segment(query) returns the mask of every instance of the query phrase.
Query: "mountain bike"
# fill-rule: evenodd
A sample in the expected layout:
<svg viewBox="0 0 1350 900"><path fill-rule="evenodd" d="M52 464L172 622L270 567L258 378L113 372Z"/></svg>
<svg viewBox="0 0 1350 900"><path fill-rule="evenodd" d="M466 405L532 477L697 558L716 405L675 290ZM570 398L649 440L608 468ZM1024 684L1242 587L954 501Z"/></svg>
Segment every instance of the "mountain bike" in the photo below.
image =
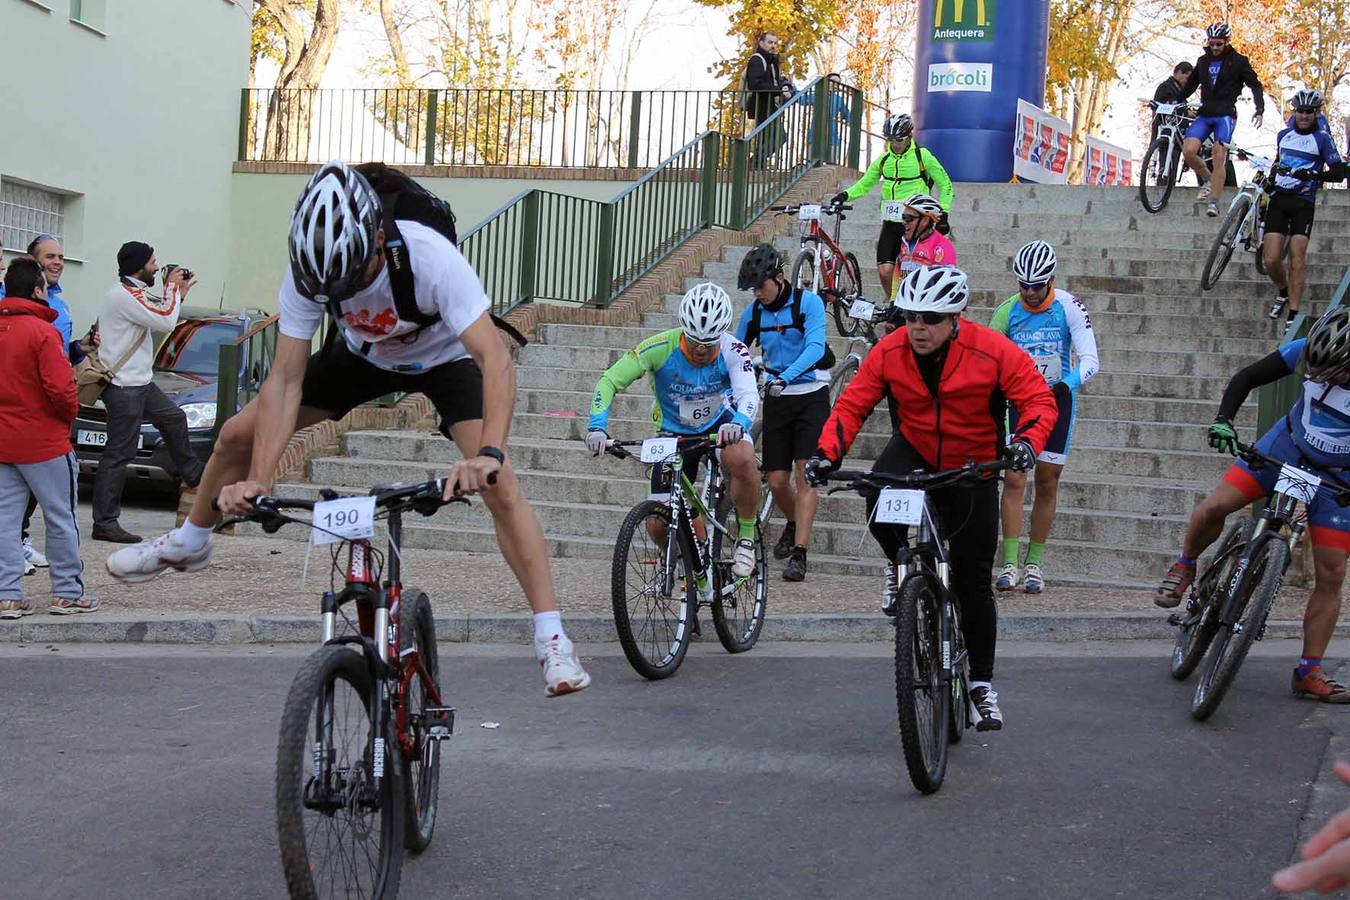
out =
<svg viewBox="0 0 1350 900"><path fill-rule="evenodd" d="M278 837L287 886L291 897L355 896L392 899L398 892L404 848L418 854L430 844L438 808L441 745L454 733L455 709L445 704L438 679L438 655L430 600L423 591L401 585L402 514L411 510L427 517L449 501L444 501L445 478L432 481L373 488L368 496L341 499L331 490L320 491L320 500L258 497L250 514L225 522L257 521L269 535L288 523L310 524L316 543L332 543L332 584L321 600L321 645L296 672L285 703L278 738L275 793ZM388 532L388 557L371 545L376 520L383 518ZM285 510L311 510L311 521L286 516Z"/></svg>
<svg viewBox="0 0 1350 900"><path fill-rule="evenodd" d="M841 226L846 217L843 212L854 209L850 204L791 204L769 208L779 215L798 215L801 225L800 250L793 262L790 285L815 292L820 295L832 310L837 330L841 336L851 337L860 331L860 323L850 317L848 305L843 302L843 298L861 293L861 268L855 255L842 249L839 243ZM820 226L821 216L833 217L832 235Z"/></svg>
<svg viewBox="0 0 1350 900"><path fill-rule="evenodd" d="M606 452L622 459L635 458L627 447L641 447L637 460L660 467L671 490L667 501L650 497L632 507L620 527L612 562L611 591L616 630L626 658L637 672L652 681L672 676L682 663L693 637L699 634L697 609L710 606L715 631L723 647L732 654L747 651L755 645L763 626L767 596L767 564L761 521L757 522L754 537L756 566L753 574L739 579L732 574L737 525L735 508L727 491L715 449L715 435L686 437L660 436L639 441L608 440ZM702 489L685 473L686 464L702 473Z"/></svg>
<svg viewBox="0 0 1350 900"><path fill-rule="evenodd" d="M1181 162L1185 130L1194 120L1195 107L1184 103L1165 104L1142 99L1161 119L1156 136L1149 146L1142 161L1139 191L1141 203L1149 213L1158 213L1165 207L1175 186L1189 168ZM1201 144L1200 157L1212 173L1213 161L1213 137L1209 137ZM1225 162L1226 184L1236 184L1235 170L1230 159Z"/></svg>
<svg viewBox="0 0 1350 900"><path fill-rule="evenodd" d="M1210 290L1218 281L1239 244L1249 251L1255 253L1258 272L1265 273L1262 249L1265 231L1265 212L1278 175L1289 173L1288 167L1267 158L1236 149L1237 158L1251 162L1252 173L1233 199L1210 249L1201 278L1202 289Z"/></svg>
<svg viewBox="0 0 1350 900"><path fill-rule="evenodd" d="M888 305L876 306L859 295L843 298L849 305L851 314L860 325L860 335L850 341L847 354L837 365L831 379L829 388L831 405L835 403L856 374L866 354L885 334L879 334L880 326L890 320L894 307ZM865 341L866 347L859 350L860 343Z"/></svg>
<svg viewBox="0 0 1350 900"><path fill-rule="evenodd" d="M1326 477L1266 456L1254 447L1239 444L1239 456L1255 468L1278 467L1280 474L1261 512L1255 518L1247 517L1229 527L1205 572L1198 577L1186 602L1185 612L1169 615L1168 622L1178 628L1172 656L1171 673L1177 680L1186 680L1203 658L1203 665L1191 707L1191 715L1202 722L1214 713L1231 686L1253 642L1263 639L1269 614L1290 561L1291 548L1306 528L1306 507L1321 486L1330 490L1341 504L1350 506L1350 487L1326 481Z"/></svg>
<svg viewBox="0 0 1350 900"><path fill-rule="evenodd" d="M974 718L970 707L968 657L961 628L959 606L950 589L950 565L947 542L927 501L927 491L999 473L1010 466L1005 460L938 472L901 475L843 469L827 474L825 481L843 482L828 493L850 490L878 497L874 513L876 521L917 527L917 536L898 552L894 565L899 589L894 618L895 678L898 721L904 760L912 784L925 795L939 790L946 775L949 744L958 742Z"/></svg>

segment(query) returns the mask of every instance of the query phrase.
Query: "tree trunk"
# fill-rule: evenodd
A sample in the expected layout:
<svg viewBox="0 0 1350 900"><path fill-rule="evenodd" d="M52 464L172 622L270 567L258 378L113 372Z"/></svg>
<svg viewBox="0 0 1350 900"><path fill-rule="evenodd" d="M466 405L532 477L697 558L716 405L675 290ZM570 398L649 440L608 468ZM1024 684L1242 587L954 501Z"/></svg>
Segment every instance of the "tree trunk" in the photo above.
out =
<svg viewBox="0 0 1350 900"><path fill-rule="evenodd" d="M267 137L268 158L304 162L308 155L308 139L311 128L312 92L319 84L336 42L341 22L340 0L317 0L312 28L306 40L301 21L294 10L283 0L257 0L278 20L285 43L285 54L274 94L268 110Z"/></svg>
<svg viewBox="0 0 1350 900"><path fill-rule="evenodd" d="M395 18L392 0L380 0L380 15L390 48L398 87L406 87L411 85L411 76L406 54Z"/></svg>

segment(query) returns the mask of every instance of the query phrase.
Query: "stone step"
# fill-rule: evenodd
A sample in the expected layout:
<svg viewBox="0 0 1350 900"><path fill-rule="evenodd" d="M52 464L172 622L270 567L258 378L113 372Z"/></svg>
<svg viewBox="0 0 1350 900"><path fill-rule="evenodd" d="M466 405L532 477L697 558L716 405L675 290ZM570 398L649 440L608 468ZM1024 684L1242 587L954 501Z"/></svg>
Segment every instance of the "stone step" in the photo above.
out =
<svg viewBox="0 0 1350 900"><path fill-rule="evenodd" d="M1178 214L1173 214L1171 206L1164 215L1150 215L1140 208L1133 214L1068 214L1057 212L1043 212L1038 207L970 212L965 219L953 214L950 220L958 249L962 229L973 230L978 229L980 233L1018 231L1115 234L1138 233L1173 235L1206 234L1211 241L1218 231L1231 199L1231 193L1220 204L1220 216L1212 219L1199 212L1194 206L1178 205ZM874 236L882 223L879 207L855 208L841 230L841 235L847 237L849 231L870 231ZM1350 235L1350 224L1343 216L1334 213L1317 217L1313 233L1334 236ZM1129 238L1121 237L1118 243L1128 247Z"/></svg>

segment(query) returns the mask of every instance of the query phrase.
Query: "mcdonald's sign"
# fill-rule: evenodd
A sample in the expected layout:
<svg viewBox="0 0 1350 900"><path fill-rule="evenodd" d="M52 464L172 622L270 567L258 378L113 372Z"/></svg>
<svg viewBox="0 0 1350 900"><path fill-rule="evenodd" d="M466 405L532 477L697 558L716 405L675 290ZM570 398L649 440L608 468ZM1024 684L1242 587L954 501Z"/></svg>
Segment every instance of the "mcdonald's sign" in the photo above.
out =
<svg viewBox="0 0 1350 900"><path fill-rule="evenodd" d="M989 41L993 39L994 27L995 0L934 0L933 41Z"/></svg>

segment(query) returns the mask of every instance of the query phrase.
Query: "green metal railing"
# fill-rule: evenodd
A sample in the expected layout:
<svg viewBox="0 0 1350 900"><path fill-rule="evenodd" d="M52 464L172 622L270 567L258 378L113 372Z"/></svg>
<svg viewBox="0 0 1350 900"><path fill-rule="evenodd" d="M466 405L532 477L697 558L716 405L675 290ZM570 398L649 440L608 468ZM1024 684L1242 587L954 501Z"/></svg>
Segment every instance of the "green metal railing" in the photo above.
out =
<svg viewBox="0 0 1350 900"><path fill-rule="evenodd" d="M1302 376L1296 372L1258 389L1258 417L1257 436L1265 434L1295 403L1301 388ZM1307 313L1300 311L1288 325L1279 343L1281 347L1308 334L1313 322ZM1350 290L1350 268L1348 266L1326 310L1337 308L1345 303L1347 294Z"/></svg>
<svg viewBox="0 0 1350 900"><path fill-rule="evenodd" d="M741 110L745 95L738 91L515 90L376 88L342 89L243 89L240 96L238 160L313 163L336 158L351 161L379 160L391 164L632 168L656 166L697 133L715 128L726 110Z"/></svg>
<svg viewBox="0 0 1350 900"><path fill-rule="evenodd" d="M217 438L225 422L247 404L256 394L270 372L275 355L278 332L278 315L273 314L252 327L233 343L220 345L219 352L215 433Z"/></svg>

